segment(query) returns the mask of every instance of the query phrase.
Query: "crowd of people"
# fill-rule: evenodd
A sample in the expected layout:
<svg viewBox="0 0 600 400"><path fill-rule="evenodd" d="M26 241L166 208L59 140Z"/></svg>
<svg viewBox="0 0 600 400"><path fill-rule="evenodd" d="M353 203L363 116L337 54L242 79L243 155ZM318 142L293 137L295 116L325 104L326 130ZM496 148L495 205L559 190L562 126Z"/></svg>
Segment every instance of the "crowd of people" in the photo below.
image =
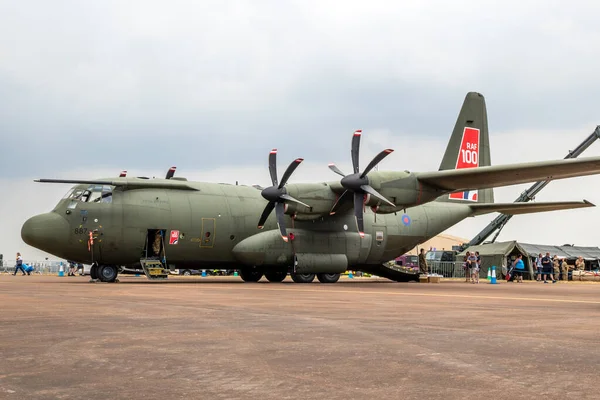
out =
<svg viewBox="0 0 600 400"><path fill-rule="evenodd" d="M580 278L583 276L583 272L585 269L585 262L582 256L577 258L574 266L569 265L566 259L561 259L556 255L550 258L550 254L548 251L544 257L541 252L535 260L536 270L536 280L547 283L551 280L554 284L560 279L564 281L568 280L569 271L578 271Z"/></svg>
<svg viewBox="0 0 600 400"><path fill-rule="evenodd" d="M552 258L548 252L544 257L540 252L538 257L532 260L534 263L534 273L536 281L547 283L551 282L555 283L560 280L567 281L570 275L574 276L579 276L579 280L583 279L585 268L585 262L582 256L577 258L574 265L569 265L566 258L560 258L555 254ZM478 251L474 252L467 251L462 261L463 270L465 271L465 282L475 284L479 283L480 271L482 267L482 258ZM504 264L504 272L507 272L506 280L513 280L518 283L522 283L524 275L529 273L522 254L510 258L508 272ZM426 250L421 248L419 256L419 272L423 275L428 275L429 270L426 258Z"/></svg>

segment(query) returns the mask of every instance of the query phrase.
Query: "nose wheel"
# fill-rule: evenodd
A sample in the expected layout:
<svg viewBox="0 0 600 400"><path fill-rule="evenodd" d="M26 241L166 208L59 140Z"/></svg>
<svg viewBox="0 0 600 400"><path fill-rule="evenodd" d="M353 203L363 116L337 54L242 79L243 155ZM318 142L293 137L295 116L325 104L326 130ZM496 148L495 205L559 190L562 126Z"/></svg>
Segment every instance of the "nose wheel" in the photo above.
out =
<svg viewBox="0 0 600 400"><path fill-rule="evenodd" d="M102 282L116 282L119 271L116 265L97 265L95 264L91 267L90 274L92 281L100 280Z"/></svg>

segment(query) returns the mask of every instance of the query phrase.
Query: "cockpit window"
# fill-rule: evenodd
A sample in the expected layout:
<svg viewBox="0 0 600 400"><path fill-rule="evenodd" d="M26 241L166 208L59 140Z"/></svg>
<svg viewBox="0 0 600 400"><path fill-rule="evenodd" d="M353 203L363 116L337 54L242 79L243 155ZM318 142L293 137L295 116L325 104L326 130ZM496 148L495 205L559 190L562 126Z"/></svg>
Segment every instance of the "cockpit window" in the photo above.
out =
<svg viewBox="0 0 600 400"><path fill-rule="evenodd" d="M75 189L71 188L73 189L71 189L64 195L62 199L67 199L71 198L71 196L73 192Z"/></svg>
<svg viewBox="0 0 600 400"><path fill-rule="evenodd" d="M85 189L73 189L64 197L72 200L84 202L93 202L112 203L112 187L107 185L92 185Z"/></svg>

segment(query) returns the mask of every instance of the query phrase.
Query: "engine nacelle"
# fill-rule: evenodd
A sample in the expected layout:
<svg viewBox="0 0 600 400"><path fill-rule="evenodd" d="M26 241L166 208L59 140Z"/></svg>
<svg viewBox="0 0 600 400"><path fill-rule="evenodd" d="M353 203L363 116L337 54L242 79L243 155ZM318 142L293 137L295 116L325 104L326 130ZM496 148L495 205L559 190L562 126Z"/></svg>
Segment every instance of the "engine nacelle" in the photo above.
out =
<svg viewBox="0 0 600 400"><path fill-rule="evenodd" d="M317 219L324 215L328 215L332 207L336 200L336 195L327 183L310 183L308 184L288 184L286 187L287 193L291 196L309 205L310 209L298 203L290 202L286 202L285 214L293 216L298 220L312 220Z"/></svg>
<svg viewBox="0 0 600 400"><path fill-rule="evenodd" d="M396 212L405 208L426 203L435 199L444 193L443 192L425 185L418 181L416 175L408 172L376 172L368 176L372 187L397 206L393 207L368 194L366 205L370 206L375 212L384 214Z"/></svg>

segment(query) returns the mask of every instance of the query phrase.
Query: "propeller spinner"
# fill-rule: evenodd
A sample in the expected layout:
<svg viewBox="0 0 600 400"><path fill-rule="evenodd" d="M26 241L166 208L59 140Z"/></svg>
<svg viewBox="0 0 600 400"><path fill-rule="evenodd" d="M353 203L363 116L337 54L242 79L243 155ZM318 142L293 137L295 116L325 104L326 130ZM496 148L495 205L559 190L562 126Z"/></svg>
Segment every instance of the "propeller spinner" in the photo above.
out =
<svg viewBox="0 0 600 400"><path fill-rule="evenodd" d="M276 160L277 149L273 149L269 155L269 170L273 186L262 189L261 194L268 202L261 216L257 228L262 229L266 220L274 208L276 212L278 226L283 240L287 242L288 238L285 225L285 202L289 201L297 203L309 208L310 206L296 199L289 195L284 187L291 175L303 160L302 158L298 158L289 165L282 177L281 181L278 184Z"/></svg>
<svg viewBox="0 0 600 400"><path fill-rule="evenodd" d="M394 207L396 205L387 199L370 186L368 177L366 175L381 161L394 150L388 149L384 150L374 157L363 172L361 173L359 167L359 156L360 140L362 131L358 130L354 132L352 139L351 152L353 170L354 174L346 175L336 167L333 163L329 164L329 168L334 172L342 176L341 185L346 189L337 200L330 213L334 214L348 192L352 192L354 196L354 211L360 236L364 238L364 221L363 216L364 200L365 194L369 194Z"/></svg>

